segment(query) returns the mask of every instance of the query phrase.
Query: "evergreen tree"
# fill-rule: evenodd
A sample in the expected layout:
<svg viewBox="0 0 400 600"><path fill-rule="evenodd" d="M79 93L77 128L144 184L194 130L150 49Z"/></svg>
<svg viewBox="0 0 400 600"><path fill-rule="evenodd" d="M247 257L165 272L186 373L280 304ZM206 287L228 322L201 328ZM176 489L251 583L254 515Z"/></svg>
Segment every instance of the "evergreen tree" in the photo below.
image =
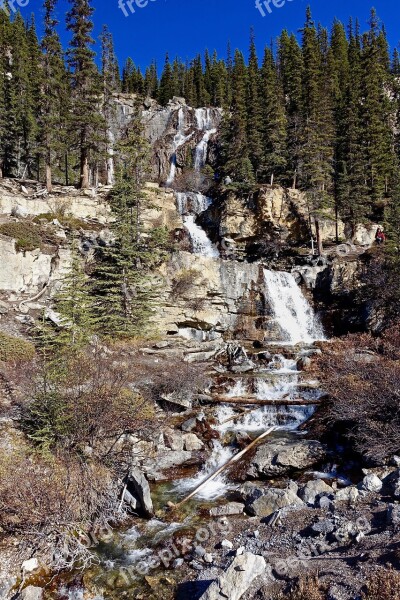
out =
<svg viewBox="0 0 400 600"><path fill-rule="evenodd" d="M272 51L269 47L265 48L263 63L261 73L261 90L263 159L261 168L262 176L264 181L270 181L271 186L275 179L280 183L285 176L287 165L287 122L283 89L278 74Z"/></svg>
<svg viewBox="0 0 400 600"><path fill-rule="evenodd" d="M120 81L118 63L115 54L112 36L107 26L104 26L100 37L102 51L101 56L102 60L101 67L101 71L103 86L103 91L102 114L104 122L104 136L105 142L104 147L105 161L106 181L108 185L114 184L114 170L113 147L114 137L111 129L113 120L116 115L115 105L113 96L120 88Z"/></svg>
<svg viewBox="0 0 400 600"><path fill-rule="evenodd" d="M296 187L300 166L300 158L302 111L303 100L302 93L303 57L300 47L294 35L289 36L285 29L280 36L278 47L278 67L281 81L286 102L287 130L288 134L287 140L288 154L288 183L294 188Z"/></svg>
<svg viewBox="0 0 400 600"><path fill-rule="evenodd" d="M95 54L91 47L94 41L91 35L93 28L92 16L94 11L89 0L69 0L71 8L67 15L67 29L73 33L67 53L68 64L71 70L72 95L73 107L70 115L71 123L71 131L76 132L76 144L79 149L80 159L80 178L79 187L85 189L90 186L90 160L94 161L97 157L101 143L104 139L104 121L99 110L99 99L101 87L100 76L95 63Z"/></svg>
<svg viewBox="0 0 400 600"><path fill-rule="evenodd" d="M232 101L231 114L225 116L225 120L223 130L223 149L225 161L224 171L228 175L235 181L240 183L253 184L255 180L253 167L249 155L249 150L247 134L247 100L248 78L247 68L244 59L243 54L238 50L236 50L233 70L232 87Z"/></svg>
<svg viewBox="0 0 400 600"><path fill-rule="evenodd" d="M94 283L95 312L98 332L103 335L117 338L130 337L144 333L153 310L157 289L152 281L150 272L160 259L162 252L155 247L154 241L159 235L160 231L145 232L143 228L143 210L149 207L149 202L143 188L149 166L149 146L143 135L143 128L139 113L132 118L125 135L118 146L119 165L116 184L113 189L111 200L111 206L115 219L113 226L115 241L113 245L101 250L99 266L95 274Z"/></svg>
<svg viewBox="0 0 400 600"><path fill-rule="evenodd" d="M157 67L155 61L153 61L150 66L146 69L144 81L144 92L145 96L152 98L157 98L158 94L158 82Z"/></svg>
<svg viewBox="0 0 400 600"><path fill-rule="evenodd" d="M65 151L66 137L66 117L68 110L68 103L69 95L67 75L64 63L61 42L56 30L58 23L54 15L57 0L44 0L44 34L41 45L42 53L43 84L40 102L41 110L39 118L41 146L45 161L45 175L47 192L52 192L52 168L54 157Z"/></svg>
<svg viewBox="0 0 400 600"><path fill-rule="evenodd" d="M258 179L259 172L263 161L262 132L262 116L260 95L261 81L255 42L254 33L252 29L251 33L249 61L248 66L248 81L247 102L248 106L247 113L247 129L248 151L249 158L252 164L256 179Z"/></svg>
<svg viewBox="0 0 400 600"><path fill-rule="evenodd" d="M160 82L158 94L158 100L161 105L166 106L169 101L173 97L174 93L173 87L174 87L173 77L173 73L168 53L166 55L164 67L161 77Z"/></svg>

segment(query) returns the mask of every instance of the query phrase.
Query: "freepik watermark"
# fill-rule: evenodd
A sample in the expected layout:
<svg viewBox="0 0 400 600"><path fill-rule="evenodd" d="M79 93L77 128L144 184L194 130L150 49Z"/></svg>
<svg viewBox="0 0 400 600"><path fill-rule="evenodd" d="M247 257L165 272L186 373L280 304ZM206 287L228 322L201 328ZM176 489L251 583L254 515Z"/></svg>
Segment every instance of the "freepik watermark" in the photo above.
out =
<svg viewBox="0 0 400 600"><path fill-rule="evenodd" d="M131 16L129 14L135 14L137 8L146 8L150 2L154 2L157 0L118 0L118 6L122 11L125 17Z"/></svg>
<svg viewBox="0 0 400 600"><path fill-rule="evenodd" d="M28 5L30 0L0 0L0 10L3 10L9 15L11 12L15 14L19 9L19 8L23 8L27 6Z"/></svg>
<svg viewBox="0 0 400 600"><path fill-rule="evenodd" d="M256 0L255 6L259 11L262 17L264 17L268 14L272 14L273 10L273 7L277 9L282 8L287 2L291 2L294 0Z"/></svg>

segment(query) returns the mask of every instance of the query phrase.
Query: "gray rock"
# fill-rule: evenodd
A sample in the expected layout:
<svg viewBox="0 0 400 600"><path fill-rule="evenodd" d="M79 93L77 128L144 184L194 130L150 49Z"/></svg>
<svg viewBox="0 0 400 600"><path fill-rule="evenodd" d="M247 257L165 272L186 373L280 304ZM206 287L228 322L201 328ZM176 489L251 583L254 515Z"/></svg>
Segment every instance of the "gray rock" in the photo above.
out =
<svg viewBox="0 0 400 600"><path fill-rule="evenodd" d="M182 423L181 427L182 431L186 432L190 432L196 427L197 423L197 419L195 418L191 418L189 419L183 423Z"/></svg>
<svg viewBox="0 0 400 600"><path fill-rule="evenodd" d="M124 495L124 502L126 502L133 511L137 510L139 504L137 499L127 490L125 490Z"/></svg>
<svg viewBox="0 0 400 600"><path fill-rule="evenodd" d="M320 442L316 441L303 440L294 442L282 440L277 442L269 443L263 445L258 448L254 457L251 461L248 471L248 476L256 478L263 477L273 477L288 474L292 471L309 468L322 461L326 454L325 448Z"/></svg>
<svg viewBox="0 0 400 600"><path fill-rule="evenodd" d="M134 467L130 469L128 479L129 483L133 488L134 494L140 502L141 508L147 517L152 517L154 513L153 505L149 485L147 480L143 474L139 469Z"/></svg>
<svg viewBox="0 0 400 600"><path fill-rule="evenodd" d="M43 598L43 589L38 587L31 586L27 586L27 587L23 589L20 595L21 599L24 600L42 600Z"/></svg>
<svg viewBox="0 0 400 600"><path fill-rule="evenodd" d="M239 556L236 556L232 563L226 570L217 580L213 581L206 591L200 598L200 600L239 600L248 590L256 578L264 573L267 565L263 557L255 555L251 553L245 553Z"/></svg>
<svg viewBox="0 0 400 600"><path fill-rule="evenodd" d="M396 531L400 531L400 505L396 504L390 504L387 509L387 521L388 525L393 527Z"/></svg>
<svg viewBox="0 0 400 600"><path fill-rule="evenodd" d="M238 515L243 513L245 508L244 504L236 502L231 502L224 505L212 507L209 512L210 516L216 517L234 515Z"/></svg>
<svg viewBox="0 0 400 600"><path fill-rule="evenodd" d="M290 489L267 488L267 489L256 491L246 504L246 510L251 515L261 517L267 517L274 513L280 509L288 506L303 505L303 501L299 498L295 492Z"/></svg>
<svg viewBox="0 0 400 600"><path fill-rule="evenodd" d="M184 440L182 434L179 432L177 432L170 428L169 428L164 431L164 442L166 447L174 451L182 451L184 448Z"/></svg>
<svg viewBox="0 0 400 600"><path fill-rule="evenodd" d="M8 304L7 303L0 300L0 314L6 314L8 313L10 308Z"/></svg>
<svg viewBox="0 0 400 600"><path fill-rule="evenodd" d="M335 526L333 522L329 519L322 519L313 524L311 527L312 532L318 534L326 535L333 532L335 528Z"/></svg>
<svg viewBox="0 0 400 600"><path fill-rule="evenodd" d="M322 480L318 479L309 481L304 487L302 487L298 494L301 499L308 505L314 506L317 498L323 495L329 495L334 493L333 489Z"/></svg>
<svg viewBox="0 0 400 600"><path fill-rule="evenodd" d="M182 558L178 558L173 561L173 567L174 569L179 568L184 565L184 559Z"/></svg>
<svg viewBox="0 0 400 600"><path fill-rule="evenodd" d="M233 543L230 541L226 539L222 541L220 545L222 547L220 548L229 549L233 549Z"/></svg>
<svg viewBox="0 0 400 600"><path fill-rule="evenodd" d="M187 451L196 451L201 450L204 446L203 442L193 433L188 433L183 436L184 445L184 449Z"/></svg>
<svg viewBox="0 0 400 600"><path fill-rule="evenodd" d="M380 492L383 486L382 482L377 475L373 474L370 474L365 476L359 487L361 487L359 488L368 492L376 492L376 493Z"/></svg>
<svg viewBox="0 0 400 600"><path fill-rule="evenodd" d="M400 469L397 469L396 471L384 479L383 483L384 487L384 490L396 499L400 501Z"/></svg>
<svg viewBox="0 0 400 600"><path fill-rule="evenodd" d="M343 488L337 491L335 495L335 500L339 502L346 502L355 503L359 497L359 490L354 486L348 486L350 487Z"/></svg>
<svg viewBox="0 0 400 600"><path fill-rule="evenodd" d="M203 557L204 562L208 564L212 564L214 561L213 555L210 553L206 553Z"/></svg>

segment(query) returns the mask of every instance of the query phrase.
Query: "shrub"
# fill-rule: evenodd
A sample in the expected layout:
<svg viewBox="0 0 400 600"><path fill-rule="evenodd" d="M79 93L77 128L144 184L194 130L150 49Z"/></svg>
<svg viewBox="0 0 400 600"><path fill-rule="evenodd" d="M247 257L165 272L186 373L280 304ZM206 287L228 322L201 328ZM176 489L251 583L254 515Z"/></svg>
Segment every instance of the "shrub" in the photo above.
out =
<svg viewBox="0 0 400 600"><path fill-rule="evenodd" d="M329 400L325 407L315 415L314 424L321 425L328 432L342 431L344 436L356 451L374 462L379 462L400 451L400 412L399 397L400 379L398 342L399 338L399 326L394 326L380 338L374 338L369 335L354 335L327 345L321 357L317 360L316 364L323 388L329 396Z"/></svg>
<svg viewBox="0 0 400 600"><path fill-rule="evenodd" d="M287 600L326 600L326 595L321 589L319 581L317 577L311 576L307 576L305 577L301 577L297 583L292 591L285 595L280 598L287 598Z"/></svg>
<svg viewBox="0 0 400 600"><path fill-rule="evenodd" d="M171 293L173 298L179 298L183 297L197 284L197 280L200 274L197 270L193 269L184 269L175 275L172 281L172 288Z"/></svg>
<svg viewBox="0 0 400 600"><path fill-rule="evenodd" d="M118 487L110 471L98 463L90 463L66 456L44 458L30 452L29 448L19 441L18 450L0 454L0 527L2 532L8 535L20 536L30 546L49 551L56 559L56 567L61 568L72 566L76 560L90 562L92 557L88 550L79 542L78 531L86 532L96 526L104 526L108 521L118 518Z"/></svg>
<svg viewBox="0 0 400 600"><path fill-rule="evenodd" d="M32 343L22 339L8 335L0 331L0 361L6 362L17 361L28 361L34 358L35 353L35 349Z"/></svg>
<svg viewBox="0 0 400 600"><path fill-rule="evenodd" d="M16 251L31 251L41 246L42 241L40 233L40 230L37 225L29 221L24 222L11 222L0 225L0 233L16 240Z"/></svg>
<svg viewBox="0 0 400 600"><path fill-rule="evenodd" d="M67 451L79 455L89 447L93 456L105 461L110 465L118 463L117 455L121 450L117 442L127 435L138 430L144 433L152 428L153 404L131 389L129 367L114 354L110 356L97 349L93 353L83 352L70 356L66 354L52 364L38 364L32 373L25 373L26 380L22 384L31 400L22 406L22 428L32 442L44 451L62 452Z"/></svg>
<svg viewBox="0 0 400 600"><path fill-rule="evenodd" d="M362 596L363 600L400 600L400 573L392 569L388 569L380 568L377 572L370 576L366 584L366 590L364 591Z"/></svg>

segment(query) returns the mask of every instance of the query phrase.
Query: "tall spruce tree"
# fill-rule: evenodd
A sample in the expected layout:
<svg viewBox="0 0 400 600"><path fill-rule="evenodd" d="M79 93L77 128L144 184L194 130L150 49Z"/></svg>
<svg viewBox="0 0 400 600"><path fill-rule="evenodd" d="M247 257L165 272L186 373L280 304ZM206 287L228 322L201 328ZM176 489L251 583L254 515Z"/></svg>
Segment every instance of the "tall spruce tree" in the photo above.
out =
<svg viewBox="0 0 400 600"><path fill-rule="evenodd" d="M76 145L79 149L80 169L80 175L79 188L86 189L90 184L90 165L97 157L100 152L101 143L104 142L104 121L99 110L99 101L102 88L100 75L95 63L95 52L91 49L94 42L92 37L93 23L91 19L94 11L89 0L69 0L71 8L67 15L67 29L72 32L72 36L67 53L67 59L71 72L72 96L73 108L70 114L70 121L71 131L76 134Z"/></svg>
<svg viewBox="0 0 400 600"><path fill-rule="evenodd" d="M39 119L41 146L45 161L45 178L47 191L52 192L52 168L55 157L65 152L66 140L66 124L69 102L68 80L64 62L61 43L56 29L58 22L54 14L57 0L44 0L44 34L41 44L42 54L43 84L41 90L41 110Z"/></svg>
<svg viewBox="0 0 400 600"><path fill-rule="evenodd" d="M261 170L263 181L269 181L272 185L275 181L282 182L286 175L287 163L287 119L285 109L285 103L283 89L278 74L272 50L266 46L261 72L261 88L262 132L263 156Z"/></svg>
<svg viewBox="0 0 400 600"><path fill-rule="evenodd" d="M248 154L255 174L255 178L258 179L263 159L262 134L262 116L260 95L261 83L260 71L258 63L254 33L252 29L250 37L250 47L248 67L247 110L247 136Z"/></svg>
<svg viewBox="0 0 400 600"><path fill-rule="evenodd" d="M151 270L160 258L159 250L153 246L154 237L160 232L145 232L143 224L143 211L149 207L149 201L143 189L149 166L149 146L143 135L143 126L138 112L132 119L117 148L119 163L116 182L110 201L115 221L112 227L115 237L115 243L101 250L99 257L100 261L94 279L95 312L98 332L108 337L121 338L143 334L147 328L152 313L157 290L151 278Z"/></svg>

